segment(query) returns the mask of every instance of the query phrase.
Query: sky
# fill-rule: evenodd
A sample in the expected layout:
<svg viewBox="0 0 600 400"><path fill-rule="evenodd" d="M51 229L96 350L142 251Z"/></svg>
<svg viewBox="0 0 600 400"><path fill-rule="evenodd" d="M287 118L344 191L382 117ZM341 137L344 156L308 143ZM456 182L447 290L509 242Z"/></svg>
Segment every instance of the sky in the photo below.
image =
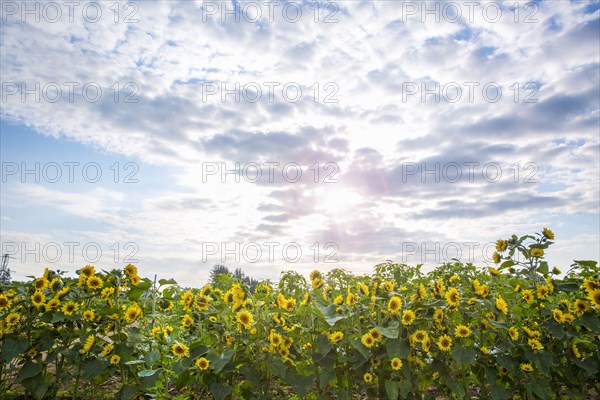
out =
<svg viewBox="0 0 600 400"><path fill-rule="evenodd" d="M598 1L334 1L185 1L73 2L2 1L0 47L1 96L0 125L1 164L0 227L2 254L9 254L14 279L40 275L45 267L73 272L88 263L105 270L135 263L144 277L174 278L189 287L204 284L214 264L241 269L254 278L276 280L282 271L293 270L305 275L314 269L344 268L357 274L370 273L374 265L388 260L431 268L454 259L489 267L495 240L553 229L557 241L546 254L550 263L566 271L574 259L600 260L600 68L600 6Z"/></svg>

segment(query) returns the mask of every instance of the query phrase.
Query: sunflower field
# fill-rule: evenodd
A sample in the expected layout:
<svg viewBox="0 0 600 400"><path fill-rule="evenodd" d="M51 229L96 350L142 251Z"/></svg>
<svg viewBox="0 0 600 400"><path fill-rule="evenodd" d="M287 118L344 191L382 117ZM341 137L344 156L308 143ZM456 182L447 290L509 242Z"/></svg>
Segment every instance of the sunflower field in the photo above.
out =
<svg viewBox="0 0 600 400"><path fill-rule="evenodd" d="M81 268L76 279L49 269L30 281L0 288L0 398L127 399L450 399L597 399L600 392L600 271L595 261L575 261L564 273L546 261L544 252L554 241L554 234L546 228L540 233L496 241L495 268L481 268L455 260L426 273L421 268L388 262L375 266L372 275L357 276L338 268L325 273L314 270L308 279L295 272L284 272L276 284L265 280L252 291L227 274L200 288L184 288L172 280L142 278L134 265L109 271L98 271L92 265Z"/></svg>

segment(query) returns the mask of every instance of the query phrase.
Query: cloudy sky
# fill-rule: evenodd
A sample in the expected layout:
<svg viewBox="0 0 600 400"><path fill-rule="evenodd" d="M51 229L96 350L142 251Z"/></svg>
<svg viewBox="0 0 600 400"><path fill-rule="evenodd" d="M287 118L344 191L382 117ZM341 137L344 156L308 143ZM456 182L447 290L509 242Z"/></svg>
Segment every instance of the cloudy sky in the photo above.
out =
<svg viewBox="0 0 600 400"><path fill-rule="evenodd" d="M598 1L486 2L339 1L335 2L185 1L80 2L76 4L2 1L1 50L1 231L2 253L10 253L14 279L41 272L45 266L72 271L88 263L107 269L134 261L145 276L173 277L191 286L204 283L213 264L241 267L253 277L276 279L281 271L344 268L363 274L385 259L431 267L455 257L484 267L490 263L491 245L498 238L531 233L550 227L558 240L548 255L551 263L566 270L573 259L600 259L599 59L600 9Z"/></svg>

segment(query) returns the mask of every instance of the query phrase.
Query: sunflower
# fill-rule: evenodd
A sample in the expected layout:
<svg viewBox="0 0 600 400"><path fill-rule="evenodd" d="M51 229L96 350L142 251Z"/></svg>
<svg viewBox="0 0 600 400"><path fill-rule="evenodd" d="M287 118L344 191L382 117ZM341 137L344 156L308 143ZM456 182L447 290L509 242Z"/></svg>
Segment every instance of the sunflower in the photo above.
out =
<svg viewBox="0 0 600 400"><path fill-rule="evenodd" d="M8 325L15 325L19 322L21 318L20 314L16 313L10 313L5 319L5 320Z"/></svg>
<svg viewBox="0 0 600 400"><path fill-rule="evenodd" d="M84 320L89 322L94 320L94 318L95 314L93 310L89 309L87 310L85 310L82 315L83 320Z"/></svg>
<svg viewBox="0 0 600 400"><path fill-rule="evenodd" d="M600 309L600 289L593 289L595 290L590 290L588 294L588 297L594 307L595 307Z"/></svg>
<svg viewBox="0 0 600 400"><path fill-rule="evenodd" d="M507 242L504 240L500 239L496 241L496 247L495 245L496 251L501 252L505 251L507 248Z"/></svg>
<svg viewBox="0 0 600 400"><path fill-rule="evenodd" d="M71 300L70 300L66 303L65 303L61 309L64 314L68 316L73 315L79 309L79 305Z"/></svg>
<svg viewBox="0 0 600 400"><path fill-rule="evenodd" d="M42 291L47 287L49 283L47 279L45 278L38 278L32 284L36 291Z"/></svg>
<svg viewBox="0 0 600 400"><path fill-rule="evenodd" d="M322 279L322 273L318 270L313 270L310 274L309 276L310 280L318 279Z"/></svg>
<svg viewBox="0 0 600 400"><path fill-rule="evenodd" d="M460 337L465 338L470 336L471 334L471 329L464 325L457 325L455 333L457 337Z"/></svg>
<svg viewBox="0 0 600 400"><path fill-rule="evenodd" d="M576 358L581 358L581 354L578 349L576 344L574 343L572 346L572 351Z"/></svg>
<svg viewBox="0 0 600 400"><path fill-rule="evenodd" d="M208 310L208 307L210 303L210 297L206 296L199 295L194 303L194 308L195 306L198 311L204 311Z"/></svg>
<svg viewBox="0 0 600 400"><path fill-rule="evenodd" d="M450 350L452 343L452 339L447 335L443 335L438 338L437 344L441 351L442 351L446 352Z"/></svg>
<svg viewBox="0 0 600 400"><path fill-rule="evenodd" d="M352 306L355 305L356 301L355 295L352 292L348 292L346 299L346 303L348 306Z"/></svg>
<svg viewBox="0 0 600 400"><path fill-rule="evenodd" d="M44 305L45 300L46 300L44 295L42 292L36 291L31 297L32 304L36 307L39 308Z"/></svg>
<svg viewBox="0 0 600 400"><path fill-rule="evenodd" d="M111 343L107 343L103 348L103 349L101 353L101 357L105 357L109 354L111 353L114 348L112 344Z"/></svg>
<svg viewBox="0 0 600 400"><path fill-rule="evenodd" d="M172 309L174 305L172 301L171 300L163 299L162 299L159 304L159 310L162 311L168 311Z"/></svg>
<svg viewBox="0 0 600 400"><path fill-rule="evenodd" d="M414 321L416 317L415 313L411 310L406 310L402 315L402 324L406 326L407 326L411 325Z"/></svg>
<svg viewBox="0 0 600 400"><path fill-rule="evenodd" d="M402 301L400 297L398 296L392 296L389 301L388 304L388 310L393 313L397 314L402 306Z"/></svg>
<svg viewBox="0 0 600 400"><path fill-rule="evenodd" d="M180 357L184 357L189 356L189 349L185 344L179 343L174 343L172 347L172 352L175 356Z"/></svg>
<svg viewBox="0 0 600 400"><path fill-rule="evenodd" d="M337 331L328 335L328 338L330 342L334 344L338 342L343 339L344 335L342 332L338 331Z"/></svg>
<svg viewBox="0 0 600 400"><path fill-rule="evenodd" d="M435 311L433 317L434 321L439 324L442 323L444 318L444 314L443 310L439 309Z"/></svg>
<svg viewBox="0 0 600 400"><path fill-rule="evenodd" d="M547 239L554 240L555 236L553 232L549 229L544 227L543 230L543 236L547 238Z"/></svg>
<svg viewBox="0 0 600 400"><path fill-rule="evenodd" d="M537 291L537 295L539 299L544 300L547 296L549 292L549 288L546 285L542 285L538 287Z"/></svg>
<svg viewBox="0 0 600 400"><path fill-rule="evenodd" d="M514 327L510 327L508 330L509 335L513 341L518 339L519 335L518 329Z"/></svg>
<svg viewBox="0 0 600 400"><path fill-rule="evenodd" d="M110 357L110 361L109 361L111 365L115 365L119 364L121 359L119 355L113 355Z"/></svg>
<svg viewBox="0 0 600 400"><path fill-rule="evenodd" d="M403 365L402 361L399 358L395 357L390 362L391 366L393 370L400 370Z"/></svg>
<svg viewBox="0 0 600 400"><path fill-rule="evenodd" d="M498 276L500 275L500 271L498 269L491 267L489 267L488 270L492 276Z"/></svg>
<svg viewBox="0 0 600 400"><path fill-rule="evenodd" d="M165 336L169 336L173 331L174 329L169 325L168 325L163 328L163 333Z"/></svg>
<svg viewBox="0 0 600 400"><path fill-rule="evenodd" d="M532 349L537 350L541 350L543 347L540 341L532 338L533 339L528 339L528 344Z"/></svg>
<svg viewBox="0 0 600 400"><path fill-rule="evenodd" d="M363 379L365 383L371 383L373 380L373 375L370 373L368 372L363 375Z"/></svg>
<svg viewBox="0 0 600 400"><path fill-rule="evenodd" d="M159 327L155 327L151 329L150 334L151 337L155 337L156 336L162 332L162 329Z"/></svg>
<svg viewBox="0 0 600 400"><path fill-rule="evenodd" d="M589 294L592 291L598 289L600 289L600 282L587 279L585 279L582 285L583 289Z"/></svg>
<svg viewBox="0 0 600 400"><path fill-rule="evenodd" d="M380 331L376 328L372 328L369 332L373 339L378 342L379 341L382 339L382 335Z"/></svg>
<svg viewBox="0 0 600 400"><path fill-rule="evenodd" d="M10 307L12 303L12 302L8 297L3 294L0 294L0 311L8 310Z"/></svg>
<svg viewBox="0 0 600 400"><path fill-rule="evenodd" d="M488 355L489 354L489 350L488 348L484 346L485 347L481 347L480 351L481 349L481 351L484 355Z"/></svg>
<svg viewBox="0 0 600 400"><path fill-rule="evenodd" d="M141 278L137 275L133 275L129 277L130 281L133 286L138 286L140 284L141 280Z"/></svg>
<svg viewBox="0 0 600 400"><path fill-rule="evenodd" d="M419 285L419 299L421 300L425 300L427 297L427 291L425 287L421 282ZM451 279L452 281L452 278Z"/></svg>
<svg viewBox="0 0 600 400"><path fill-rule="evenodd" d="M562 323L566 321L565 320L564 315L562 311L558 309L554 309L552 315L553 315L553 319L558 323Z"/></svg>
<svg viewBox="0 0 600 400"><path fill-rule="evenodd" d="M412 336L415 341L421 343L428 339L428 333L423 330L418 330L414 332Z"/></svg>
<svg viewBox="0 0 600 400"><path fill-rule="evenodd" d="M236 321L242 325L243 325L245 329L250 329L251 325L254 323L254 319L252 315L249 311L243 310L237 313L236 317Z"/></svg>
<svg viewBox="0 0 600 400"><path fill-rule="evenodd" d="M581 315L588 311L590 308L590 304L583 300L579 299L575 301L575 312L577 315Z"/></svg>
<svg viewBox="0 0 600 400"><path fill-rule="evenodd" d="M495 252L492 255L493 262L496 264L500 263L501 259L501 255L499 253Z"/></svg>
<svg viewBox="0 0 600 400"><path fill-rule="evenodd" d="M125 266L124 271L125 274L130 277L133 276L137 276L138 274L138 268L131 264L127 264L129 265Z"/></svg>
<svg viewBox="0 0 600 400"><path fill-rule="evenodd" d="M505 315L508 313L508 307L506 301L500 296L499 295L496 299L495 305L497 310L501 312Z"/></svg>
<svg viewBox="0 0 600 400"><path fill-rule="evenodd" d="M534 368L533 367L530 363L523 363L521 364L520 365L520 369L524 372L528 373L533 372Z"/></svg>
<svg viewBox="0 0 600 400"><path fill-rule="evenodd" d="M86 285L91 289L96 290L102 288L103 284L103 280L99 277L95 276L90 276L86 281Z"/></svg>
<svg viewBox="0 0 600 400"><path fill-rule="evenodd" d="M190 315L186 314L182 317L181 326L184 328L188 328L195 322L193 318Z"/></svg>
<svg viewBox="0 0 600 400"><path fill-rule="evenodd" d="M392 282L388 281L384 281L383 285L385 289L389 292L393 292L395 287L395 284Z"/></svg>
<svg viewBox="0 0 600 400"><path fill-rule="evenodd" d="M450 288L446 294L445 298L448 303L451 307L457 307L459 304L461 298L461 294L459 292L456 288Z"/></svg>
<svg viewBox="0 0 600 400"><path fill-rule="evenodd" d="M273 331L271 331L269 335L269 341L272 347L276 348L280 346L282 342L282 336L279 334Z"/></svg>
<svg viewBox="0 0 600 400"><path fill-rule="evenodd" d="M530 253L531 257L538 258L542 257L544 254L544 250L540 248L532 248L530 251Z"/></svg>
<svg viewBox="0 0 600 400"><path fill-rule="evenodd" d="M95 336L93 335L89 335L86 340L83 347L79 351L80 354L85 354L90 351L95 341Z"/></svg>
<svg viewBox="0 0 600 400"><path fill-rule="evenodd" d="M286 358L289 356L290 352L290 350L289 349L285 347L280 347L278 351L281 357L285 359Z"/></svg>
<svg viewBox="0 0 600 400"><path fill-rule="evenodd" d="M126 309L125 313L125 317L128 322L133 322L139 317L142 315L142 309L135 303L134 303Z"/></svg>
<svg viewBox="0 0 600 400"><path fill-rule="evenodd" d="M94 267L90 265L87 265L79 271L79 274L86 277L90 277L94 275L95 275L95 267Z"/></svg>
<svg viewBox="0 0 600 400"><path fill-rule="evenodd" d="M322 287L324 283L323 279L319 278L314 278L316 279L312 279L311 282L313 289L319 289Z"/></svg>
<svg viewBox="0 0 600 400"><path fill-rule="evenodd" d="M196 359L194 363L198 369L202 371L206 371L209 367L210 363L210 361L204 357L199 357L201 358Z"/></svg>
<svg viewBox="0 0 600 400"><path fill-rule="evenodd" d="M367 348L371 348L375 344L375 340L374 339L368 331L367 333L363 334L361 338L361 341L363 345Z"/></svg>
<svg viewBox="0 0 600 400"><path fill-rule="evenodd" d="M532 290L523 290L523 291L521 294L522 299L528 304L530 305L533 303L534 299L534 295Z"/></svg>
<svg viewBox="0 0 600 400"><path fill-rule="evenodd" d="M54 310L59 308L61 303L60 304L60 300L56 298L52 298L46 305L46 308L50 310Z"/></svg>

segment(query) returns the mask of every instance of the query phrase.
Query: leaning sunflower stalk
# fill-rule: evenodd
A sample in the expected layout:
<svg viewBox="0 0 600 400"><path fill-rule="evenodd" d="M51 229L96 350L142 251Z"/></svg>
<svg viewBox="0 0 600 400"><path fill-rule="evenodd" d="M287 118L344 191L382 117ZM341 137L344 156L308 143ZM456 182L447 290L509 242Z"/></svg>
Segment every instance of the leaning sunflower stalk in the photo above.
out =
<svg viewBox="0 0 600 400"><path fill-rule="evenodd" d="M426 273L421 267L387 262L375 266L373 274L357 276L346 270L314 271L306 278L294 271L284 272L278 282L263 281L252 290L226 273L200 288L181 287L172 279L143 279L134 265L105 272L88 265L78 270L75 278L50 269L26 282L19 282L0 288L0 398L167 399L480 399L590 399L600 395L600 271L596 261L577 260L563 272L549 264L546 251L554 242L554 233L545 227L540 233L497 240L493 260L496 266L484 268L454 260Z"/></svg>

